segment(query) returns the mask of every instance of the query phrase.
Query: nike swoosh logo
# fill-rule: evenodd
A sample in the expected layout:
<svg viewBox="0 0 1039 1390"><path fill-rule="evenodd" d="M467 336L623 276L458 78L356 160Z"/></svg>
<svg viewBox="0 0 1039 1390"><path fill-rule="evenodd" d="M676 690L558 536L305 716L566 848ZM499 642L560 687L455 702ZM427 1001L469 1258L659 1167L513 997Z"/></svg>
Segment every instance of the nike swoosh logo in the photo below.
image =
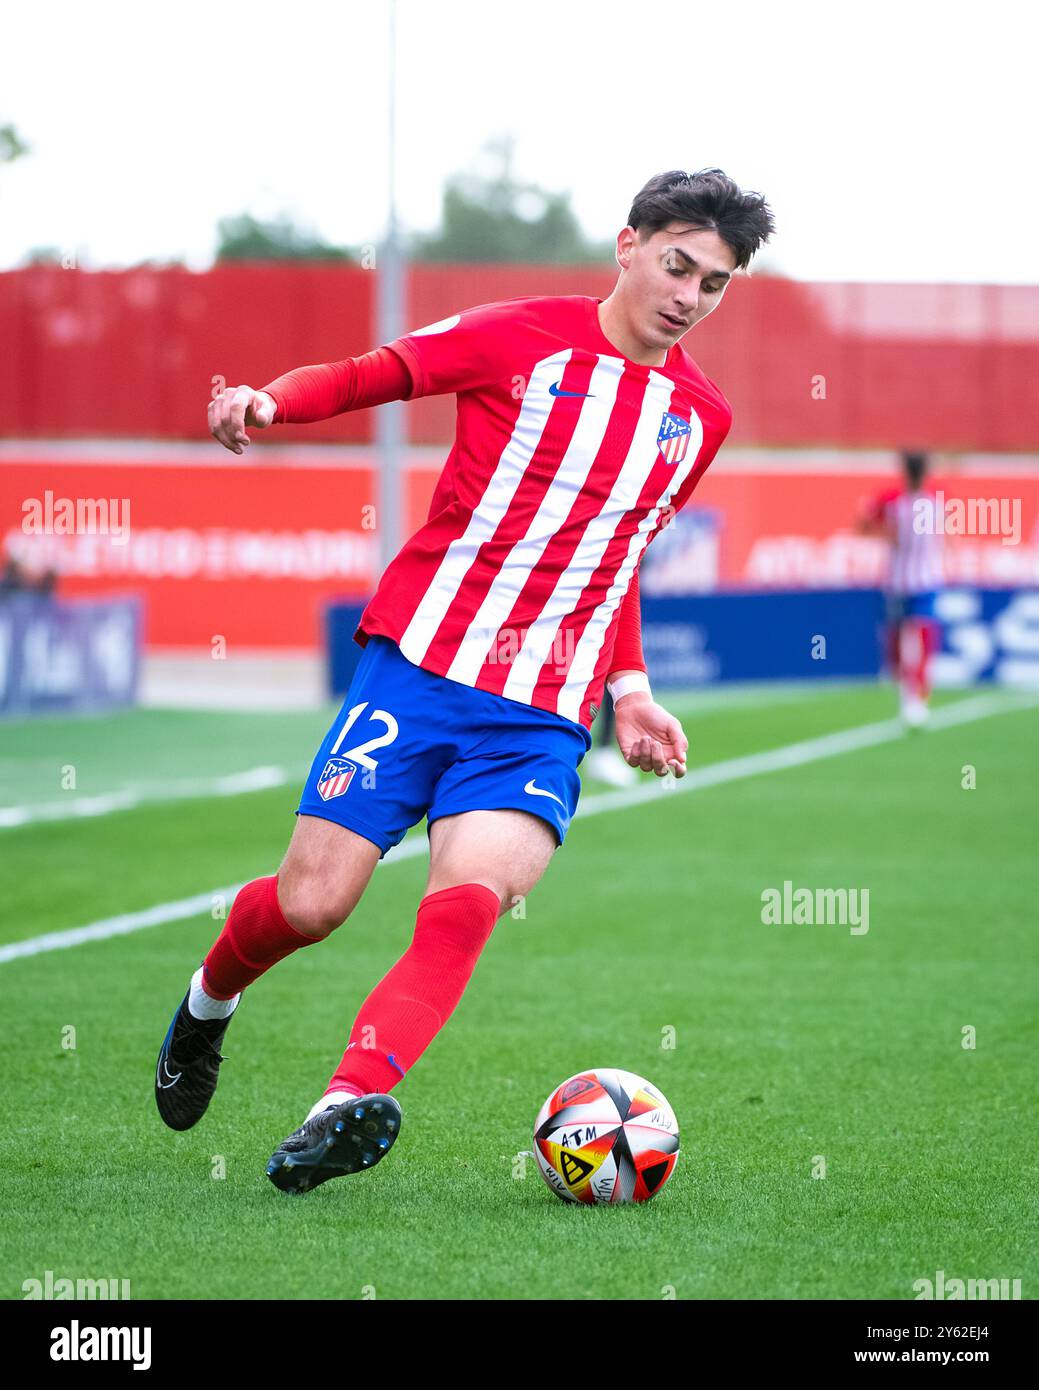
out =
<svg viewBox="0 0 1039 1390"><path fill-rule="evenodd" d="M549 386L549 391L552 396L559 397L594 398L590 393L583 393L561 390L558 382Z"/></svg>
<svg viewBox="0 0 1039 1390"><path fill-rule="evenodd" d="M558 796L548 790L540 789L535 786L534 779L532 779L525 785L524 790L527 794L539 796L545 796L555 800L566 810L566 805Z"/></svg>
<svg viewBox="0 0 1039 1390"><path fill-rule="evenodd" d="M167 1089L175 1085L181 1077L182 1073L180 1071L175 1075L171 1074L164 1055L160 1060L160 1064L161 1072L171 1079L164 1082L161 1077L159 1068L157 1068L156 1078L157 1086L161 1089Z"/></svg>

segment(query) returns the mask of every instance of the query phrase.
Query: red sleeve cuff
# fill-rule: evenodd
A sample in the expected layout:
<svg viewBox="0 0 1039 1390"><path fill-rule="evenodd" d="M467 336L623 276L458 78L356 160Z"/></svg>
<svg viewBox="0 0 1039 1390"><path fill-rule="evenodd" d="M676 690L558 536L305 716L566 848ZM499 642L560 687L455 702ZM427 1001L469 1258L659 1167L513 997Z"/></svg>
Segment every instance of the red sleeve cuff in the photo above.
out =
<svg viewBox="0 0 1039 1390"><path fill-rule="evenodd" d="M402 399L411 400L426 394L426 380L419 357L405 340L398 339L388 346L387 350L395 354L403 365L407 372L409 380L409 389Z"/></svg>

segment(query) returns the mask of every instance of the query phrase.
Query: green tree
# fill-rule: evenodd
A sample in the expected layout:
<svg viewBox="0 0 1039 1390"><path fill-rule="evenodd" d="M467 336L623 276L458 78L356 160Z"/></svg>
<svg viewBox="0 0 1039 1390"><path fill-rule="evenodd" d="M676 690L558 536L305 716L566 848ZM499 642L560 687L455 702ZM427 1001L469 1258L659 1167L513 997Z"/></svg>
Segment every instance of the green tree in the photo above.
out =
<svg viewBox="0 0 1039 1390"><path fill-rule="evenodd" d="M216 257L217 262L272 259L277 260L333 260L348 261L352 259L350 252L345 248L326 243L315 234L296 225L285 215L271 221L261 221L247 212L220 220L218 224L218 243Z"/></svg>
<svg viewBox="0 0 1039 1390"><path fill-rule="evenodd" d="M46 264L61 265L64 254L60 248L53 246L41 246L30 249L24 256L22 263L26 265L41 265Z"/></svg>
<svg viewBox="0 0 1039 1390"><path fill-rule="evenodd" d="M29 153L29 147L23 142L12 124L0 125L0 164L10 163Z"/></svg>
<svg viewBox="0 0 1039 1390"><path fill-rule="evenodd" d="M416 260L509 263L588 263L610 258L613 243L596 244L586 239L571 207L569 193L551 193L535 184L518 181L513 174L513 138L506 136L495 139L485 147L491 166L487 174L467 173L452 176L443 193L440 228L434 233L413 236L409 252Z"/></svg>

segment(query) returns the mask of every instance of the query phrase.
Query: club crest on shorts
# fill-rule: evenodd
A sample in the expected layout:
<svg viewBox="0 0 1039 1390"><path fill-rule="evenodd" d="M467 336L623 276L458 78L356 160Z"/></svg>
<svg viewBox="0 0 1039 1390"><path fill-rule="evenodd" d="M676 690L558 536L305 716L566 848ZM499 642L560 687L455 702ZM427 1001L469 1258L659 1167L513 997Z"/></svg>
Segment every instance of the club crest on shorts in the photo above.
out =
<svg viewBox="0 0 1039 1390"><path fill-rule="evenodd" d="M357 766L343 758L336 757L328 760L317 782L317 791L323 800L328 801L345 793L349 786Z"/></svg>
<svg viewBox="0 0 1039 1390"><path fill-rule="evenodd" d="M669 465L676 465L683 461L687 452L692 432L690 423L679 416L670 412L664 412L657 440L658 448L663 459Z"/></svg>

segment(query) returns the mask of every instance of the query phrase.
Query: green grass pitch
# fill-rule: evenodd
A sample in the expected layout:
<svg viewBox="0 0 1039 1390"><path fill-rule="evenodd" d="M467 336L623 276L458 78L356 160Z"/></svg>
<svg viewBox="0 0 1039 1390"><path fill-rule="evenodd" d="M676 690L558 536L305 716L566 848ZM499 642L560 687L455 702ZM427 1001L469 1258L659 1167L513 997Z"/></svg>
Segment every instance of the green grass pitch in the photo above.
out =
<svg viewBox="0 0 1039 1390"><path fill-rule="evenodd" d="M280 1195L263 1175L268 1155L320 1094L363 996L406 946L426 877L422 856L380 867L358 912L324 945L289 958L249 990L228 1037L220 1087L205 1120L183 1136L163 1129L151 1099L155 1056L170 1016L218 925L206 915L0 965L5 1080L1 1095L3 1298L21 1299L23 1281L44 1276L129 1279L134 1298L911 1299L918 1277L1021 1278L1025 1299L1039 1288L1033 1225L1036 1184L1036 712L1016 710L796 767L579 819L519 920L501 919L454 1018L396 1092L405 1110L401 1139L377 1171L329 1183L302 1199ZM2 830L4 943L189 896L274 870L291 829L297 784L252 794L149 803L123 813ZM7 725L3 730L3 804L28 804L275 764L305 770L328 721L318 716L138 712L114 718ZM646 1207L580 1209L556 1201L525 1152L540 1102L566 1075L597 1064L643 1073L667 1094L682 1124L682 1154L672 1182ZM685 718L694 767L890 717L894 696L881 688L828 688L665 701ZM788 880L799 886L869 889L869 929L761 923L761 893ZM77 791L60 791L61 768L76 768ZM965 765L976 768L976 788L963 788Z"/></svg>

